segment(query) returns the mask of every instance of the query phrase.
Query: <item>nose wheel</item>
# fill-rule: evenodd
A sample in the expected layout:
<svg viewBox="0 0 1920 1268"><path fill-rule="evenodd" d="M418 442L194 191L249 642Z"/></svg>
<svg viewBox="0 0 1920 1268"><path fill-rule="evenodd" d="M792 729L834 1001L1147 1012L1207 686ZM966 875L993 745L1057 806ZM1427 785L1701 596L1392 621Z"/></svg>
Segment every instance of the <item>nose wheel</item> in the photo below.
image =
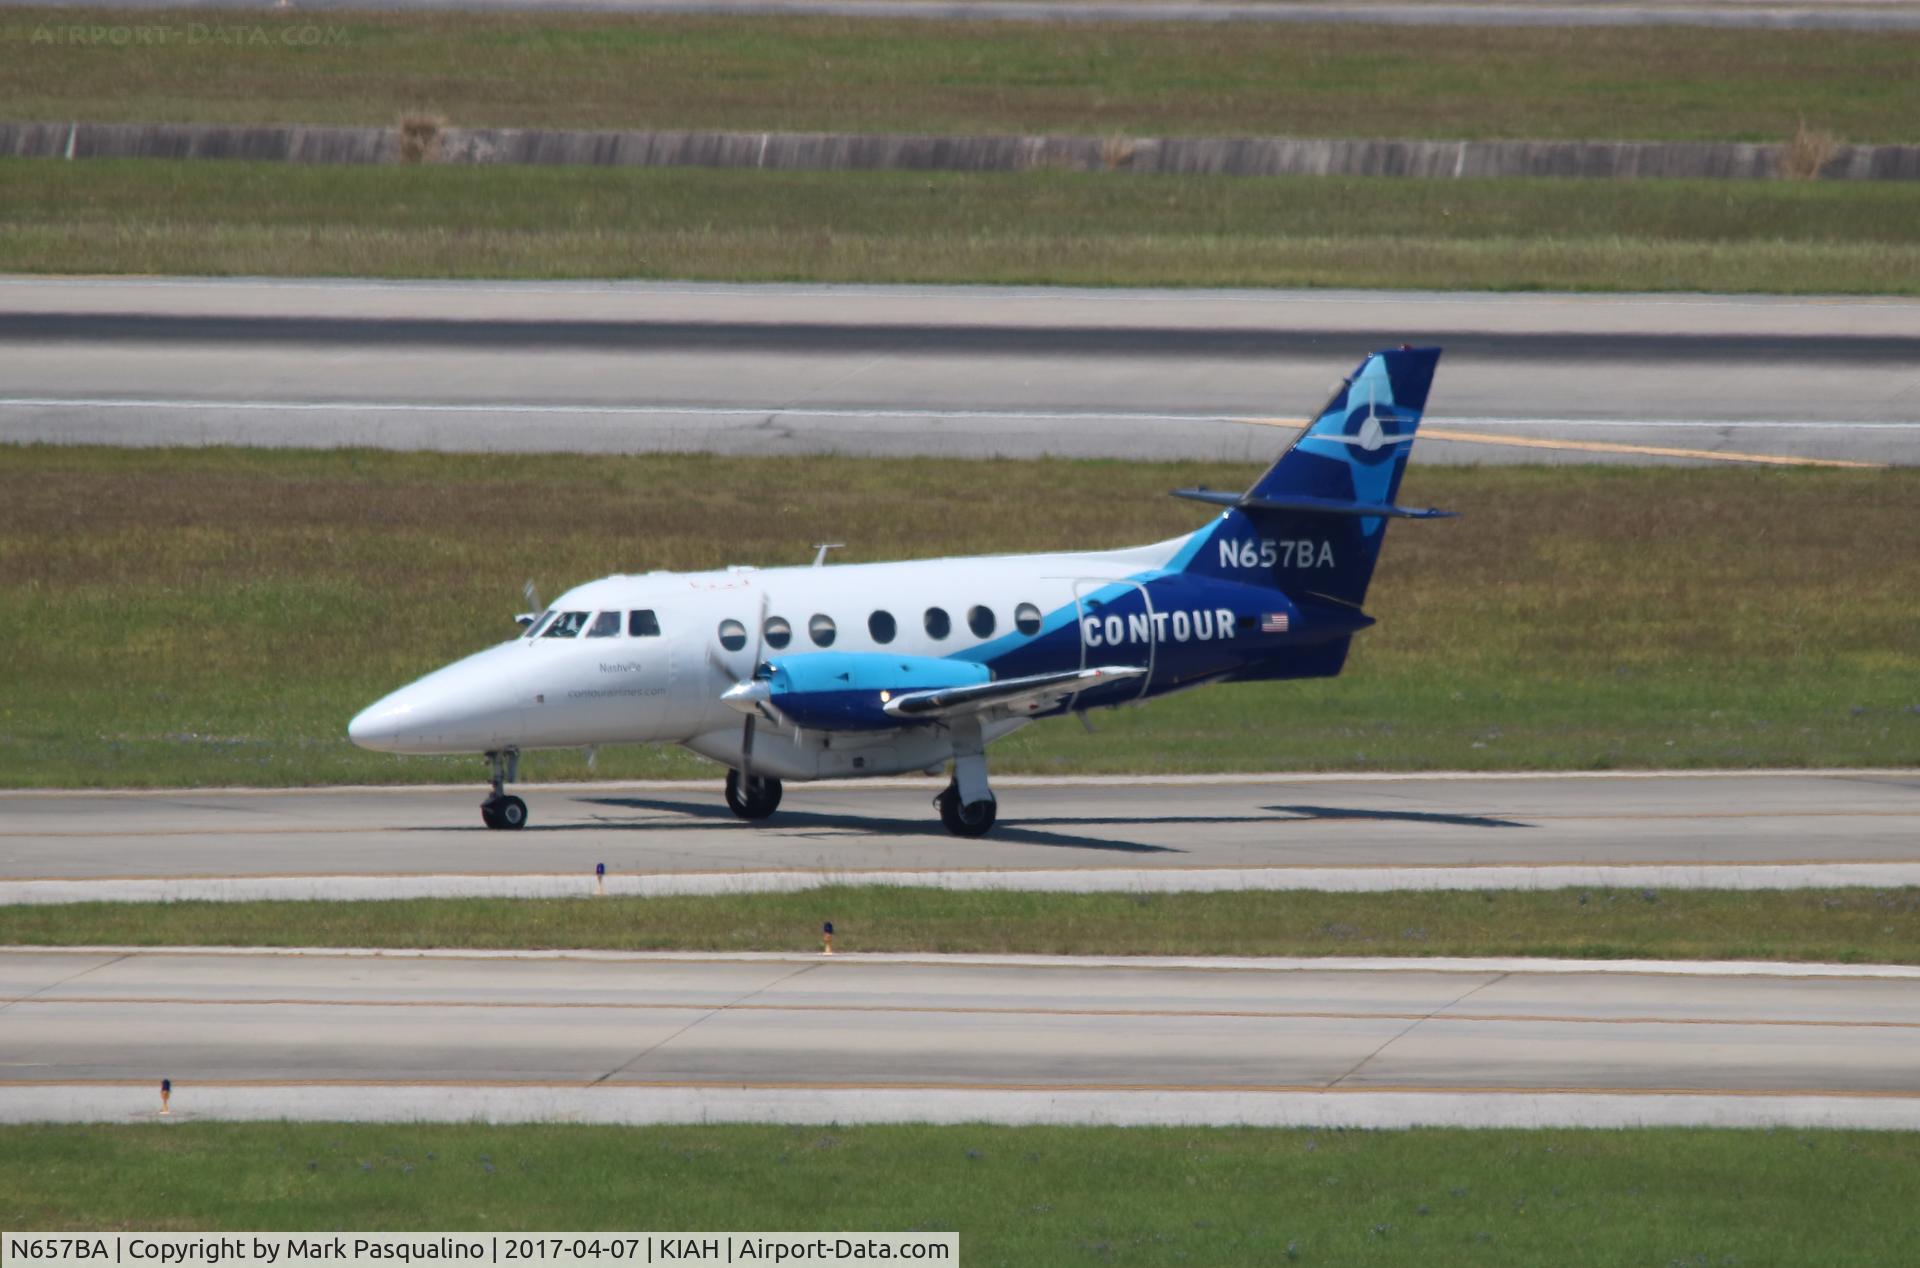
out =
<svg viewBox="0 0 1920 1268"><path fill-rule="evenodd" d="M725 784L725 795L728 806L736 816L748 820L762 820L772 815L780 803L783 793L783 783L777 778L758 776L743 777L738 770L729 770Z"/></svg>
<svg viewBox="0 0 1920 1268"><path fill-rule="evenodd" d="M481 805L482 820L487 828L497 830L517 830L524 827L528 818L527 805L521 798L504 793L504 783L517 775L518 751L487 753L491 777L491 793Z"/></svg>
<svg viewBox="0 0 1920 1268"><path fill-rule="evenodd" d="M525 826L528 813L525 802L517 796L505 795L498 798L490 798L482 803L481 810L483 821L488 828L499 830L517 830Z"/></svg>

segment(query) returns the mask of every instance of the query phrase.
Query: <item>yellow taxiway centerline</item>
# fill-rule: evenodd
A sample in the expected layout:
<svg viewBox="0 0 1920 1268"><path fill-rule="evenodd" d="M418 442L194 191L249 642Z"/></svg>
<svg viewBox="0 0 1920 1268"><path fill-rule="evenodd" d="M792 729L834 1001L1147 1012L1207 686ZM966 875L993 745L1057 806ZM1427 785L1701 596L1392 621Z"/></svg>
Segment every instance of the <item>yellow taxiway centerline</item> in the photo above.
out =
<svg viewBox="0 0 1920 1268"><path fill-rule="evenodd" d="M1730 452L1597 441L1561 440L1507 435L1427 426L1419 431L1420 438L1453 442L1580 452L1603 453L1770 465L1863 469L1883 469L1887 464L1851 460ZM1241 417L1230 421L1299 430L1307 426L1310 419Z"/></svg>

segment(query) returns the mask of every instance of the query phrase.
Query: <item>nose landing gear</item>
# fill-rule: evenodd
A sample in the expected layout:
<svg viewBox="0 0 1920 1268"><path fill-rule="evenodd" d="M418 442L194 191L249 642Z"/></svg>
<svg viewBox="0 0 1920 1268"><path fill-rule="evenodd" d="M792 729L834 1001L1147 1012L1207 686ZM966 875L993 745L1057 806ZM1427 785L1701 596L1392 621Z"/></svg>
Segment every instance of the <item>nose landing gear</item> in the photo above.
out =
<svg viewBox="0 0 1920 1268"><path fill-rule="evenodd" d="M482 821L489 829L504 830L517 830L525 826L528 816L527 806L522 798L504 793L504 783L517 778L518 750L489 751L485 756L489 762L491 777L491 793L481 805Z"/></svg>

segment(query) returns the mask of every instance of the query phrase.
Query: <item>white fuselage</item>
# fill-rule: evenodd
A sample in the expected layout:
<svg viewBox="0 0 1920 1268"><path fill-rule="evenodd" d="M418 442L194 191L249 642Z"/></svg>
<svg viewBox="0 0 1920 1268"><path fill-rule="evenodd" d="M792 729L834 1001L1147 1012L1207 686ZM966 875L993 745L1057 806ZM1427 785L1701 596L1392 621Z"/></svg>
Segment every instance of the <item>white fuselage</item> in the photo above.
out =
<svg viewBox="0 0 1920 1268"><path fill-rule="evenodd" d="M1108 552L937 559L905 562L612 576L570 589L523 635L440 669L382 699L352 720L349 736L361 747L399 753L470 753L653 742L679 743L722 763L739 765L742 717L719 698L728 687L751 676L760 658L825 650L990 659L1083 621L1088 600L1161 569L1190 541L1185 537L1151 546ZM933 767L952 755L941 728L852 734L761 733L753 755L754 767L788 780L891 773ZM1180 615L1172 627L1163 616L1160 639L1195 637L1200 618ZM1101 645L1106 628L1097 618L1074 646ZM995 722L988 739L1019 727L1021 720ZM1152 640L1131 652L1138 659L1152 656Z"/></svg>

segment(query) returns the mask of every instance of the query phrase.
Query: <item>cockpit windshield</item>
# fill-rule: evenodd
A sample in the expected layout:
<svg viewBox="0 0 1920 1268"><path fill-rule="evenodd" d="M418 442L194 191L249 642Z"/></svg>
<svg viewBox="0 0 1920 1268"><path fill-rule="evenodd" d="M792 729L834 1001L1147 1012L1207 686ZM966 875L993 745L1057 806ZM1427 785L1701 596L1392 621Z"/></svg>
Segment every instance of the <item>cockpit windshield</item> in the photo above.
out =
<svg viewBox="0 0 1920 1268"><path fill-rule="evenodd" d="M662 632L655 611L648 609L599 611L563 611L555 609L544 612L527 627L526 638L615 638L621 636L624 622L625 634L630 637L658 637Z"/></svg>

